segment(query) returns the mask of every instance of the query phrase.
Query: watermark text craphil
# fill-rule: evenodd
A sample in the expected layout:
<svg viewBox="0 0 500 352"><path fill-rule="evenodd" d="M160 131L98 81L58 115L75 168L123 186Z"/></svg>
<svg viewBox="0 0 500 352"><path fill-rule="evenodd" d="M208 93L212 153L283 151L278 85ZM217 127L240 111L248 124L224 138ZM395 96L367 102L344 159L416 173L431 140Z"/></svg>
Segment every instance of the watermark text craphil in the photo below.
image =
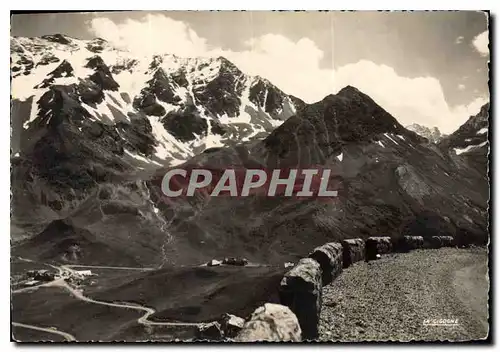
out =
<svg viewBox="0 0 500 352"><path fill-rule="evenodd" d="M213 197L221 196L242 197L257 195L271 197L278 196L293 197L338 197L339 182L330 169L311 168L303 169L274 169L270 170L258 169L229 168L224 170L200 168L192 168L188 169L176 168L168 171L163 177L161 187L163 194L168 197L176 197L183 196L190 197L201 193Z"/></svg>

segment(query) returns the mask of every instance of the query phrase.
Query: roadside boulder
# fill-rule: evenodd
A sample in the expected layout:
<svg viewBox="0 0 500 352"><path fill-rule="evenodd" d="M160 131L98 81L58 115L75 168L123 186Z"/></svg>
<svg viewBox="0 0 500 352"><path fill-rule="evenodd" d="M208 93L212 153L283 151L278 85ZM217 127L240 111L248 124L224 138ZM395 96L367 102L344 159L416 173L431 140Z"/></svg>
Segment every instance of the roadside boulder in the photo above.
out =
<svg viewBox="0 0 500 352"><path fill-rule="evenodd" d="M441 236L441 242L443 247L450 247L454 246L454 238L451 236Z"/></svg>
<svg viewBox="0 0 500 352"><path fill-rule="evenodd" d="M285 274L280 284L279 296L281 304L288 306L296 316L299 322L303 339L316 339L318 336L318 330L322 301L322 271L319 263L315 260L311 258L304 258L299 261L298 264Z"/></svg>
<svg viewBox="0 0 500 352"><path fill-rule="evenodd" d="M365 245L366 254L365 255L365 259L368 261L377 259L377 254L381 254L379 255L390 253L392 250L392 243L390 237L371 237L366 240Z"/></svg>
<svg viewBox="0 0 500 352"><path fill-rule="evenodd" d="M242 318L231 314L225 313L219 320L219 321L224 337L234 338L240 331L244 327L245 320Z"/></svg>
<svg viewBox="0 0 500 352"><path fill-rule="evenodd" d="M427 239L427 247L435 249L443 247L452 247L454 244L454 238L451 236L433 236Z"/></svg>
<svg viewBox="0 0 500 352"><path fill-rule="evenodd" d="M348 239L341 242L343 250L343 267L346 268L358 261L364 260L365 256L365 242L361 239Z"/></svg>
<svg viewBox="0 0 500 352"><path fill-rule="evenodd" d="M216 322L212 322L208 323L204 323L199 325L197 329L195 338L197 339L213 341L220 340L224 337L221 327L220 323Z"/></svg>
<svg viewBox="0 0 500 352"><path fill-rule="evenodd" d="M319 263L321 267L322 273L322 285L324 286L329 284L341 273L343 264L343 251L341 243L328 243L319 247L315 248L309 256L309 258L313 259Z"/></svg>
<svg viewBox="0 0 500 352"><path fill-rule="evenodd" d="M394 241L394 249L399 252L408 252L415 249L423 248L424 246L424 238L421 236L403 236L398 238L398 239Z"/></svg>
<svg viewBox="0 0 500 352"><path fill-rule="evenodd" d="M243 266L247 265L248 264L248 260L244 258L237 258L232 257L228 258L224 258L224 261L223 259L222 264L228 265Z"/></svg>
<svg viewBox="0 0 500 352"><path fill-rule="evenodd" d="M215 259L213 259L207 263L207 266L220 266L222 263L223 262Z"/></svg>
<svg viewBox="0 0 500 352"><path fill-rule="evenodd" d="M291 342L297 342L301 341L301 329L297 317L288 307L277 304L267 303L263 306L257 308L247 320L239 333L235 339L236 342L250 342L261 341L282 342L286 341Z"/></svg>

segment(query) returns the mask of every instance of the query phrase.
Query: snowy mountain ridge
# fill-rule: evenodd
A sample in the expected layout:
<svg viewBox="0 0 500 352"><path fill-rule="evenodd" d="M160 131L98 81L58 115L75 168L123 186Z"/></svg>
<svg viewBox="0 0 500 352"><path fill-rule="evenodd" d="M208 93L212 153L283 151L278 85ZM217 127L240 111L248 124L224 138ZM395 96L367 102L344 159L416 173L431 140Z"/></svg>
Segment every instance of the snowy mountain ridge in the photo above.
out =
<svg viewBox="0 0 500 352"><path fill-rule="evenodd" d="M33 122L40 117L40 99L49 91L61 86L75 86L78 102L93 120L111 126L118 122L129 123L136 118L142 119L151 130L155 150L152 155L132 153L136 159L148 159L152 157L158 165L172 165L177 164L206 149L263 138L276 127L293 114L303 102L284 93L265 79L246 75L225 58L182 58L169 54L139 57L129 52L114 48L103 39L81 40L62 35L51 35L38 38L11 37L12 98L19 103L29 103L29 119L23 121L23 129L28 129ZM14 142L12 154L24 153Z"/></svg>
<svg viewBox="0 0 500 352"><path fill-rule="evenodd" d="M457 155L466 154L470 154L474 155L477 150L481 156L487 156L489 147L488 142L489 116L489 102L481 107L480 111L476 115L472 116L461 126L453 133L445 138L443 138L440 144L443 148L447 148L454 151Z"/></svg>
<svg viewBox="0 0 500 352"><path fill-rule="evenodd" d="M417 123L413 123L413 124L405 126L405 128L418 134L423 137L427 138L431 143L437 143L441 140L447 136L448 135L442 134L441 135L441 131L436 127L429 128L429 127L418 124Z"/></svg>

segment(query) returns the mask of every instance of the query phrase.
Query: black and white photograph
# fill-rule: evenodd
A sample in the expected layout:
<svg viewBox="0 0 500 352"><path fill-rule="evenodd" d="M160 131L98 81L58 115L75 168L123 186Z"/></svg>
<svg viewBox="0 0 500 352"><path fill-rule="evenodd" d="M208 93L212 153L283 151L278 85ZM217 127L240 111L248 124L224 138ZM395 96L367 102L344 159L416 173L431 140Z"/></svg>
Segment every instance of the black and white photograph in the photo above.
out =
<svg viewBox="0 0 500 352"><path fill-rule="evenodd" d="M10 26L10 339L17 344L43 342L221 342L231 344L265 342L299 343L424 342L484 342L491 339L491 158L490 53L492 37L490 11L163 11L11 12Z"/></svg>

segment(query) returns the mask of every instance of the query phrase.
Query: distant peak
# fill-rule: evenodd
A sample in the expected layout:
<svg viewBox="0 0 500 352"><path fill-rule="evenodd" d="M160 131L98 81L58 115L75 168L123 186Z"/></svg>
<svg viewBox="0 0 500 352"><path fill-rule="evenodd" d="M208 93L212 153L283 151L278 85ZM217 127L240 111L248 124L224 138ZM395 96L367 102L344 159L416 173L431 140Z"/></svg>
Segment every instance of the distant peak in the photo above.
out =
<svg viewBox="0 0 500 352"><path fill-rule="evenodd" d="M168 78L167 75L163 69L164 68L158 67L160 68L157 68L153 75L153 78L156 79L166 79Z"/></svg>
<svg viewBox="0 0 500 352"><path fill-rule="evenodd" d="M232 64L229 60L222 56L218 56L216 59L216 60L221 62L222 63L228 64Z"/></svg>
<svg viewBox="0 0 500 352"><path fill-rule="evenodd" d="M160 66L163 62L163 57L160 55L156 55L158 54L154 55L153 54L152 60L149 65L149 70L154 70L160 67Z"/></svg>
<svg viewBox="0 0 500 352"><path fill-rule="evenodd" d="M96 42L107 43L108 41L100 37L97 37L95 38L90 41Z"/></svg>
<svg viewBox="0 0 500 352"><path fill-rule="evenodd" d="M481 115L487 115L489 111L490 105L489 101L488 103L485 104L481 107L480 112Z"/></svg>
<svg viewBox="0 0 500 352"><path fill-rule="evenodd" d="M71 42L70 36L69 38L68 36L61 34L53 34L49 35L44 35L40 37L43 39L45 39L50 41L55 42L62 44L70 44Z"/></svg>
<svg viewBox="0 0 500 352"><path fill-rule="evenodd" d="M107 67L102 58L98 55L94 55L88 59L88 61L85 67L94 69L98 69L103 67Z"/></svg>
<svg viewBox="0 0 500 352"><path fill-rule="evenodd" d="M348 85L340 90L337 94L333 94L333 93L328 95L322 100L323 102L328 104L332 103L336 101L340 98L349 100L353 99L365 101L374 102L373 101L370 97L359 90L355 87Z"/></svg>
<svg viewBox="0 0 500 352"><path fill-rule="evenodd" d="M227 69L232 72L235 71L241 72L240 71L236 65L224 57L223 56L219 56L216 60L220 62L221 65L221 69Z"/></svg>
<svg viewBox="0 0 500 352"><path fill-rule="evenodd" d="M338 95L343 96L364 94L354 86L348 85L340 90L337 94Z"/></svg>

